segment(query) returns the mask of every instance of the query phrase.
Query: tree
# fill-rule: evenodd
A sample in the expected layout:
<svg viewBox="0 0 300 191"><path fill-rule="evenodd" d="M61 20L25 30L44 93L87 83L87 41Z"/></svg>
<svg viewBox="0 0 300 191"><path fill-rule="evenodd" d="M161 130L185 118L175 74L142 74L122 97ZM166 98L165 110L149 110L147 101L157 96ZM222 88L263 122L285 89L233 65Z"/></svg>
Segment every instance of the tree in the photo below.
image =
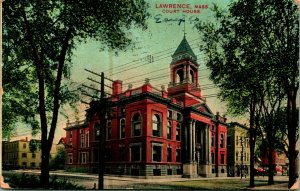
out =
<svg viewBox="0 0 300 191"><path fill-rule="evenodd" d="M14 1L6 1L4 4L5 13L3 18L4 22L3 46L4 52L4 87L7 92L7 96L3 96L4 110L8 113L7 118L16 116L12 121L20 120L27 123L35 125L32 128L41 130L41 145L42 153L41 176L41 185L48 189L49 184L49 156L55 132L60 107L75 100L76 96L70 90L70 85L68 82L72 61L72 53L78 44L85 41L90 38L99 42L99 47L106 45L113 49L124 49L132 43L128 31L134 25L145 29L146 25L145 21L148 16L147 9L147 4L142 0L137 1L131 0L122 0L112 1L106 0L96 1L88 0L84 1L72 0L51 0L47 1L33 0L18 0ZM6 126L9 133L10 121L8 119ZM13 107L17 105L17 109Z"/></svg>
<svg viewBox="0 0 300 191"><path fill-rule="evenodd" d="M60 148L55 156L50 162L49 167L50 165L50 169L56 169L54 170L60 169L64 169L65 162L66 158L65 152L65 148Z"/></svg>
<svg viewBox="0 0 300 191"><path fill-rule="evenodd" d="M253 171L254 155L254 146L256 135L256 131L260 124L261 113L265 111L264 102L265 97L260 94L266 91L269 85L279 86L284 89L287 100L287 114L289 134L289 141L290 163L291 161L290 169L292 169L289 180L289 185L292 185L295 180L295 167L294 165L295 149L296 111L296 95L298 87L298 55L296 52L298 49L298 35L297 8L292 1L285 0L280 2L268 0L257 0L253 1L239 0L229 4L229 11L221 11L215 6L213 10L215 14L215 23L198 23L196 26L203 35L204 46L200 48L207 54L207 65L211 70L211 78L216 85L221 89L220 97L228 103L229 109L232 113L239 114L246 112L249 107L250 133L250 153L251 157L250 176L250 186L254 186L254 175Z"/></svg>

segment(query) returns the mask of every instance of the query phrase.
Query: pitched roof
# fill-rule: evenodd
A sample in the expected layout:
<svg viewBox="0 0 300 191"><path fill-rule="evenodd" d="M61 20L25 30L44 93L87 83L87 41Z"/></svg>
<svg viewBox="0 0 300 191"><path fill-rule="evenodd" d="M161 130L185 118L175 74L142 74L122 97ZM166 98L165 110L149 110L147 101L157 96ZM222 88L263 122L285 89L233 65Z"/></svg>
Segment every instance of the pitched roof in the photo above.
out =
<svg viewBox="0 0 300 191"><path fill-rule="evenodd" d="M187 53L194 57L196 57L196 56L190 46L187 40L186 39L185 34L181 42L174 53L173 56L176 55L184 53Z"/></svg>

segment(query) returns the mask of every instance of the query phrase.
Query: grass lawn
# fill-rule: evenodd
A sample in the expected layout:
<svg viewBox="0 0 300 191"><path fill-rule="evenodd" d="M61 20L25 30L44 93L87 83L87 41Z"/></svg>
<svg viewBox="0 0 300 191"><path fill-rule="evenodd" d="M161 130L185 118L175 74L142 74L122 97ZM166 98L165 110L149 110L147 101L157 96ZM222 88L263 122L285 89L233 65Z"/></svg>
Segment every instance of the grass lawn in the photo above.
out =
<svg viewBox="0 0 300 191"><path fill-rule="evenodd" d="M237 179L211 179L209 180L205 180L183 181L174 182L158 183L143 183L133 184L129 186L127 186L127 188L129 187L135 189L156 189L154 190L160 189L181 190L185 189L196 190L222 190L226 189L230 190L243 189L248 186L249 186L249 179L245 180L244 178L243 180ZM267 185L267 181L260 180L256 180L255 183L256 186L260 186ZM281 183L279 182L275 182L275 184L277 183Z"/></svg>

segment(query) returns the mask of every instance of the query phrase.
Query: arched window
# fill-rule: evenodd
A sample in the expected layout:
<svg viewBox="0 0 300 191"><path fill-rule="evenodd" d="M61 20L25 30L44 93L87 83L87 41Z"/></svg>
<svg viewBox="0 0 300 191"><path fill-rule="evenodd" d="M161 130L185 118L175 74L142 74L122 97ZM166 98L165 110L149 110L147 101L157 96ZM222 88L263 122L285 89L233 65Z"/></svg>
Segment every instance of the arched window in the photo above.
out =
<svg viewBox="0 0 300 191"><path fill-rule="evenodd" d="M139 113L135 113L132 118L132 136L141 136L142 122L141 117Z"/></svg>
<svg viewBox="0 0 300 191"><path fill-rule="evenodd" d="M152 119L152 135L155 136L161 136L161 120L159 115L157 114L153 114Z"/></svg>
<svg viewBox="0 0 300 191"><path fill-rule="evenodd" d="M226 147L225 146L224 134L220 134L221 138L220 139L220 147L222 148Z"/></svg>
<svg viewBox="0 0 300 191"><path fill-rule="evenodd" d="M126 126L125 119L124 118L120 120L120 125L119 130L121 140L123 138L125 138L125 132Z"/></svg>
<svg viewBox="0 0 300 191"><path fill-rule="evenodd" d="M190 70L190 79L193 84L194 82L194 71L192 70Z"/></svg>
<svg viewBox="0 0 300 191"><path fill-rule="evenodd" d="M181 69L177 70L176 75L176 83L181 83L183 80L183 71L184 70Z"/></svg>
<svg viewBox="0 0 300 191"><path fill-rule="evenodd" d="M168 139L172 139L172 125L171 121L168 121L168 125L167 129L168 127L167 132L167 137Z"/></svg>

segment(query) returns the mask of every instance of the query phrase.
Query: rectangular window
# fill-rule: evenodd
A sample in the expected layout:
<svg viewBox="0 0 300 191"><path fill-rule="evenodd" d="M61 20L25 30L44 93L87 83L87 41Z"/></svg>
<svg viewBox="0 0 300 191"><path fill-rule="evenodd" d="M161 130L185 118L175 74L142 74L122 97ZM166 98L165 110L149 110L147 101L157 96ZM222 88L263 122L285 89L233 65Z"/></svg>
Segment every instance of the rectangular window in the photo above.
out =
<svg viewBox="0 0 300 191"><path fill-rule="evenodd" d="M94 132L93 130L94 134L94 141L99 141L100 139L100 127L101 127L99 123L95 123L94 126Z"/></svg>
<svg viewBox="0 0 300 191"><path fill-rule="evenodd" d="M73 154L72 153L68 153L68 163L71 164L73 163Z"/></svg>
<svg viewBox="0 0 300 191"><path fill-rule="evenodd" d="M105 161L111 161L112 160L112 156L111 151L112 153L111 148L107 147L106 149L105 147Z"/></svg>
<svg viewBox="0 0 300 191"><path fill-rule="evenodd" d="M225 164L225 155L223 154L221 154L221 164Z"/></svg>
<svg viewBox="0 0 300 191"><path fill-rule="evenodd" d="M32 158L36 158L36 154L34 153L32 153Z"/></svg>
<svg viewBox="0 0 300 191"><path fill-rule="evenodd" d="M141 123L138 123L134 124L134 136L140 136L141 134Z"/></svg>
<svg viewBox="0 0 300 191"><path fill-rule="evenodd" d="M136 146L131 146L131 154L130 152L131 156L131 161L141 161L141 150L139 145L134 145Z"/></svg>
<svg viewBox="0 0 300 191"><path fill-rule="evenodd" d="M125 138L125 134L126 126L125 119L124 118L120 120L120 137L121 139Z"/></svg>
<svg viewBox="0 0 300 191"><path fill-rule="evenodd" d="M236 161L240 160L239 159L238 156L238 152L236 152Z"/></svg>
<svg viewBox="0 0 300 191"><path fill-rule="evenodd" d="M89 133L87 131L86 136L86 140L85 138L86 141L86 145L85 143L86 147L89 147Z"/></svg>
<svg viewBox="0 0 300 191"><path fill-rule="evenodd" d="M99 152L98 154L98 149L95 149L94 147L93 152L93 162L98 162L98 158Z"/></svg>
<svg viewBox="0 0 300 191"><path fill-rule="evenodd" d="M176 127L176 140L179 141L181 140L180 136L181 138L180 131L181 133L181 128L180 124L177 124Z"/></svg>
<svg viewBox="0 0 300 191"><path fill-rule="evenodd" d="M211 153L211 158L212 164L215 164L215 157L214 153Z"/></svg>
<svg viewBox="0 0 300 191"><path fill-rule="evenodd" d="M215 137L214 133L212 133L211 138L211 146L214 147L215 147Z"/></svg>
<svg viewBox="0 0 300 191"><path fill-rule="evenodd" d="M239 141L238 136L236 136L236 144L238 147Z"/></svg>
<svg viewBox="0 0 300 191"><path fill-rule="evenodd" d="M176 162L181 162L181 149L176 149Z"/></svg>
<svg viewBox="0 0 300 191"><path fill-rule="evenodd" d="M177 121L181 121L182 119L182 115L179 113L177 113Z"/></svg>
<svg viewBox="0 0 300 191"><path fill-rule="evenodd" d="M70 138L72 138L72 131L70 131L70 132L69 135L70 133Z"/></svg>
<svg viewBox="0 0 300 191"><path fill-rule="evenodd" d="M168 121L167 134L167 139L171 139L170 140L172 139L172 125L171 121Z"/></svg>
<svg viewBox="0 0 300 191"><path fill-rule="evenodd" d="M23 148L26 149L26 143L23 143Z"/></svg>
<svg viewBox="0 0 300 191"><path fill-rule="evenodd" d="M29 164L31 165L30 166L34 168L35 166L36 168L36 164L33 162Z"/></svg>
<svg viewBox="0 0 300 191"><path fill-rule="evenodd" d="M22 153L22 158L27 158L27 153Z"/></svg>
<svg viewBox="0 0 300 191"><path fill-rule="evenodd" d="M172 162L172 148L167 148L167 162Z"/></svg>
<svg viewBox="0 0 300 191"><path fill-rule="evenodd" d="M153 161L160 162L161 162L162 151L162 147L160 146L153 146L152 152L153 150L152 155Z"/></svg>
<svg viewBox="0 0 300 191"><path fill-rule="evenodd" d="M125 151L125 147L124 146L120 146L119 149L119 160L121 161L125 161L125 156L126 152Z"/></svg>
<svg viewBox="0 0 300 191"><path fill-rule="evenodd" d="M173 117L173 112L170 110L168 110L168 118L172 119Z"/></svg>

